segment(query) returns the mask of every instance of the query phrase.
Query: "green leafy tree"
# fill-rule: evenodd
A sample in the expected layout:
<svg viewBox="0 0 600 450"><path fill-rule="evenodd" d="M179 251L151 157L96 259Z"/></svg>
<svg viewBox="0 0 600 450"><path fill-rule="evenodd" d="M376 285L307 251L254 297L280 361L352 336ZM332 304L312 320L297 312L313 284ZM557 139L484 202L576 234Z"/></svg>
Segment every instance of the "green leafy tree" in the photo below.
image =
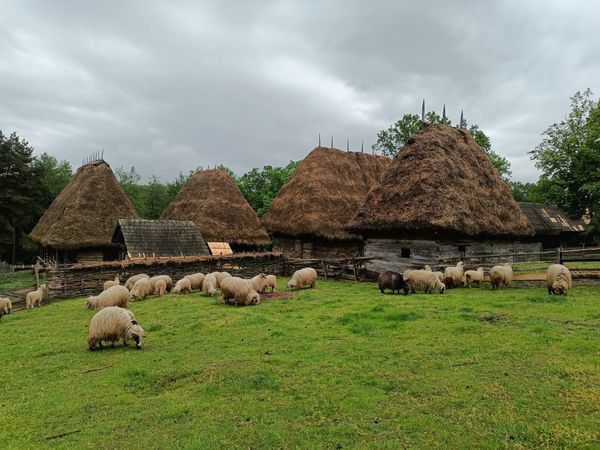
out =
<svg viewBox="0 0 600 450"><path fill-rule="evenodd" d="M44 208L47 208L66 186L70 181L73 175L71 165L65 160L58 162L56 158L46 153L44 153L34 160L34 165L39 168L42 174L41 182L43 188L41 202Z"/></svg>
<svg viewBox="0 0 600 450"><path fill-rule="evenodd" d="M168 187L160 182L159 176L153 175L152 174L149 185L143 186L144 198L144 208L143 206L144 213L143 218L148 219L159 219L162 213L169 203L169 196Z"/></svg>
<svg viewBox="0 0 600 450"><path fill-rule="evenodd" d="M596 230L600 228L600 105L593 103L591 89L577 93L571 98L571 109L562 121L553 124L544 131L543 140L530 154L537 167L543 171L538 188L547 202L559 206L575 216L589 215L593 226Z"/></svg>
<svg viewBox="0 0 600 450"><path fill-rule="evenodd" d="M265 166L261 169L255 168L248 172L237 178L237 183L242 193L248 202L256 212L258 216L262 218L277 193L290 177L299 165L300 161L290 161L290 163L284 167Z"/></svg>
<svg viewBox="0 0 600 450"><path fill-rule="evenodd" d="M402 118L386 130L381 130L377 135L377 141L372 147L374 150L379 151L383 154L389 156L395 156L399 148L406 144L409 138L420 130L421 124L420 116L413 114L405 114ZM467 122L463 119L462 126L468 129L474 139L478 144L486 153L502 177L507 181L511 174L510 162L505 158L495 152L491 147L491 142L488 136L476 125L467 126ZM429 111L425 116L426 122L436 124L442 123L451 125L451 121L448 118L444 119L434 111Z"/></svg>
<svg viewBox="0 0 600 450"><path fill-rule="evenodd" d="M42 168L37 164L33 155L33 149L26 140L21 139L14 132L7 138L0 130L0 241L2 241L2 259L7 259L14 264L18 257L30 259L32 255L23 251L23 241L37 221L43 210L41 199L43 195L42 174Z"/></svg>
<svg viewBox="0 0 600 450"><path fill-rule="evenodd" d="M121 186L131 201L138 214L144 218L145 214L144 196L143 189L140 184L141 178L140 174L137 171L133 165L129 170L126 170L122 167L117 168L115 171L117 178Z"/></svg>

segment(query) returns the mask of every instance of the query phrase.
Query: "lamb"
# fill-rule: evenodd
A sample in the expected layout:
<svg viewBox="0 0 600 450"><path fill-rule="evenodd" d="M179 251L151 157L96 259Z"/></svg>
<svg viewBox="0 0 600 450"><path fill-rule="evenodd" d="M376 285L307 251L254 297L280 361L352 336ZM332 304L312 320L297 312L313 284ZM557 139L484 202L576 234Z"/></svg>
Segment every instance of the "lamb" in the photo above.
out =
<svg viewBox="0 0 600 450"><path fill-rule="evenodd" d="M141 349L144 336L144 330L135 319L131 311L117 306L110 306L99 311L92 317L89 328L87 341L89 349L93 351L98 343L102 349L102 341L110 342L113 347L115 342L122 339L124 347L128 345L128 340L131 339L135 341L138 350Z"/></svg>
<svg viewBox="0 0 600 450"><path fill-rule="evenodd" d="M217 288L220 288L221 281L225 278L230 277L232 276L227 272L213 272L213 273L215 276L216 280L216 284Z"/></svg>
<svg viewBox="0 0 600 450"><path fill-rule="evenodd" d="M227 277L222 279L221 286L222 298L225 304L248 305L257 305L260 301L260 296L256 290L252 286L251 282L238 277Z"/></svg>
<svg viewBox="0 0 600 450"><path fill-rule="evenodd" d="M183 278L178 281L177 282L173 290L174 293L178 293L182 294L187 293L191 293L192 288L191 286L191 282L189 278Z"/></svg>
<svg viewBox="0 0 600 450"><path fill-rule="evenodd" d="M464 273L464 263L460 260L455 267L447 267L444 272L444 283L449 287L453 287L459 285L462 281Z"/></svg>
<svg viewBox="0 0 600 450"><path fill-rule="evenodd" d="M146 274L138 274L132 276L128 278L124 286L129 290L131 290L135 284L135 282L142 278L146 278L149 279L150 277Z"/></svg>
<svg viewBox="0 0 600 450"><path fill-rule="evenodd" d="M139 278L135 283L130 293L130 300L143 300L149 295L154 292L154 288L152 286L150 279L146 278ZM162 280L165 281L165 288L167 284L166 280Z"/></svg>
<svg viewBox="0 0 600 450"><path fill-rule="evenodd" d="M422 270L412 270L405 278L410 288L410 293L415 293L418 288L424 290L425 293L431 293L436 291L442 294L445 292L445 284L440 281L437 275L435 275L432 271Z"/></svg>
<svg viewBox="0 0 600 450"><path fill-rule="evenodd" d="M295 271L288 283L288 288L292 289L300 289L308 285L312 288L316 287L317 274L316 270L312 268L303 268Z"/></svg>
<svg viewBox="0 0 600 450"><path fill-rule="evenodd" d="M547 271L547 284L548 294L561 295L567 295L567 293L572 287L572 278L569 269L563 265L559 264L552 264Z"/></svg>
<svg viewBox="0 0 600 450"><path fill-rule="evenodd" d="M267 280L266 279L266 275L263 273L261 273L250 279L251 286L252 284L253 289L259 293L264 293L266 290L268 286Z"/></svg>
<svg viewBox="0 0 600 450"><path fill-rule="evenodd" d="M513 272L512 267L507 265L497 266L492 267L489 277L492 290L497 290L501 284L506 287L510 287L512 283L513 276Z"/></svg>
<svg viewBox="0 0 600 450"><path fill-rule="evenodd" d="M403 278L403 275L393 271L385 271L380 274L378 278L378 285L381 292L383 294L385 293L385 289L391 289L392 295L396 290L399 294L401 288L406 296L409 290L407 285Z"/></svg>
<svg viewBox="0 0 600 450"><path fill-rule="evenodd" d="M1 320L2 316L10 314L12 309L12 304L10 299L8 298L1 298L0 296L0 318Z"/></svg>
<svg viewBox="0 0 600 450"><path fill-rule="evenodd" d="M203 281L202 287L202 291L204 295L212 296L215 294L217 287L216 277L214 273L209 273L211 274L206 275Z"/></svg>
<svg viewBox="0 0 600 450"><path fill-rule="evenodd" d="M160 280L156 280L155 285L154 294L160 297L164 295L166 290L166 284L165 280L161 279Z"/></svg>
<svg viewBox="0 0 600 450"><path fill-rule="evenodd" d="M31 309L36 306L41 306L41 301L45 298L47 290L46 288L46 284L42 284L34 291L28 292L26 296L26 309Z"/></svg>
<svg viewBox="0 0 600 450"><path fill-rule="evenodd" d="M86 301L86 308L91 309L100 310L107 307L112 306L127 307L128 305L130 295L129 290L123 286L120 285L114 286L102 292L97 296L90 296Z"/></svg>
<svg viewBox="0 0 600 450"><path fill-rule="evenodd" d="M192 290L201 290L202 288L203 281L205 277L206 276L202 273L194 273L196 274L187 275L183 278L186 278L190 280Z"/></svg>
<svg viewBox="0 0 600 450"><path fill-rule="evenodd" d="M152 292L154 292L155 288L155 282L160 279L164 280L166 284L166 290L167 292L171 290L172 282L172 280L170 276L166 275L158 275L150 278L149 282L150 281Z"/></svg>
<svg viewBox="0 0 600 450"><path fill-rule="evenodd" d="M276 287L277 283L277 279L275 275L266 275L267 287L265 288L271 288L271 293L275 291L274 290Z"/></svg>
<svg viewBox="0 0 600 450"><path fill-rule="evenodd" d="M464 273L464 287L470 287L472 282L478 286L484 279L484 271L483 267L479 267L476 271L474 270L469 270Z"/></svg>
<svg viewBox="0 0 600 450"><path fill-rule="evenodd" d="M120 280L119 275L116 275L114 279L115 280L109 280L103 283L103 290L107 290L109 288L120 284Z"/></svg>

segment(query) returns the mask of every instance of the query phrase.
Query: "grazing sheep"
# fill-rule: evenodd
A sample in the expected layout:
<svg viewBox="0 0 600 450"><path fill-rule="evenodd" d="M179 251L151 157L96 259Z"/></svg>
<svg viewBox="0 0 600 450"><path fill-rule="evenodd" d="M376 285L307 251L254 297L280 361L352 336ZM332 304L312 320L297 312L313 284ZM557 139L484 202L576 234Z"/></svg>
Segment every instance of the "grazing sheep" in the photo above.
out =
<svg viewBox="0 0 600 450"><path fill-rule="evenodd" d="M547 271L547 284L548 294L561 295L566 295L572 286L572 278L569 269L563 265L557 264L552 264Z"/></svg>
<svg viewBox="0 0 600 450"><path fill-rule="evenodd" d="M46 288L46 284L42 284L34 291L28 292L26 296L26 309L31 309L36 306L41 306L41 301L45 298L47 290Z"/></svg>
<svg viewBox="0 0 600 450"><path fill-rule="evenodd" d="M102 349L102 341L110 342L113 347L115 342L122 339L124 347L128 345L128 339L135 340L138 351L141 348L144 336L144 330L136 321L131 311L117 306L110 306L99 311L92 317L88 332L88 348L93 351L97 343Z"/></svg>
<svg viewBox="0 0 600 450"><path fill-rule="evenodd" d="M206 276L202 273L194 273L196 274L187 275L183 278L186 278L190 280L192 290L201 290L202 288L203 281L205 277Z"/></svg>
<svg viewBox="0 0 600 450"><path fill-rule="evenodd" d="M256 290L252 286L251 282L238 277L226 277L221 280L221 285L222 298L225 304L248 305L257 305L260 301L260 296Z"/></svg>
<svg viewBox="0 0 600 450"><path fill-rule="evenodd" d="M444 272L444 283L449 287L458 286L462 281L464 273L464 264L462 261L457 263L456 267L447 267Z"/></svg>
<svg viewBox="0 0 600 450"><path fill-rule="evenodd" d="M168 293L171 289L172 285L172 280L170 276L166 275L158 275L150 278L150 283L152 291L153 292L155 288L155 285L156 281L161 279L165 281L166 285L166 290Z"/></svg>
<svg viewBox="0 0 600 450"><path fill-rule="evenodd" d="M215 274L216 283L216 287L219 288L220 288L221 281L225 278L230 277L232 276L227 272L213 272L214 276Z"/></svg>
<svg viewBox="0 0 600 450"><path fill-rule="evenodd" d="M150 279L146 278L139 278L135 283L130 293L130 300L143 300L149 295L154 292L154 288L152 286ZM165 287L166 289L167 284L165 279Z"/></svg>
<svg viewBox="0 0 600 450"><path fill-rule="evenodd" d="M492 267L489 277L492 290L497 290L501 285L506 287L510 287L512 283L513 276L513 272L512 267L507 265L497 266Z"/></svg>
<svg viewBox="0 0 600 450"><path fill-rule="evenodd" d="M128 305L130 294L128 290L124 286L118 285L119 286L114 286L102 292L97 296L91 296L86 299L86 308L98 310L111 306L127 307Z"/></svg>
<svg viewBox="0 0 600 450"><path fill-rule="evenodd" d="M414 270L412 269L406 269L403 273L403 279L404 281L408 281L410 273Z"/></svg>
<svg viewBox="0 0 600 450"><path fill-rule="evenodd" d="M386 288L387 289L391 289L392 295L396 290L399 295L401 288L406 296L408 293L409 289L401 274L393 271L385 271L380 274L378 278L378 285L380 290L383 295Z"/></svg>
<svg viewBox="0 0 600 450"><path fill-rule="evenodd" d="M439 271L434 271L433 273L437 276L441 283L442 281L442 284L444 280L444 276L443 272Z"/></svg>
<svg viewBox="0 0 600 450"><path fill-rule="evenodd" d="M156 280L155 285L154 294L160 297L164 295L166 291L166 284L165 280L161 279L160 280Z"/></svg>
<svg viewBox="0 0 600 450"><path fill-rule="evenodd" d="M109 280L103 283L103 290L107 290L109 288L113 286L120 285L120 279L118 275L116 275L114 279L115 280Z"/></svg>
<svg viewBox="0 0 600 450"><path fill-rule="evenodd" d="M445 284L440 281L437 275L435 275L432 271L422 270L412 270L405 278L410 288L410 293L415 293L417 289L421 289L426 293L431 293L435 291L443 294L445 290Z"/></svg>
<svg viewBox="0 0 600 450"><path fill-rule="evenodd" d="M183 278L176 282L173 292L176 293L183 294L187 293L191 293L192 288L191 287L191 283L190 279L186 278Z"/></svg>
<svg viewBox="0 0 600 450"><path fill-rule="evenodd" d="M129 290L131 290L137 281L142 278L146 278L149 279L150 277L146 274L138 274L132 276L128 278L124 286Z"/></svg>
<svg viewBox="0 0 600 450"><path fill-rule="evenodd" d="M275 291L274 290L276 287L277 283L277 279L275 275L267 275L266 278L267 284L267 288L271 287L271 293Z"/></svg>
<svg viewBox="0 0 600 450"><path fill-rule="evenodd" d="M10 299L8 298L0 298L0 318L1 320L2 316L10 314L12 309L12 304Z"/></svg>
<svg viewBox="0 0 600 450"><path fill-rule="evenodd" d="M475 283L478 287L482 281L483 283L484 277L484 271L483 267L479 267L476 271L472 270L469 270L464 273L464 287L470 287L471 283Z"/></svg>
<svg viewBox="0 0 600 450"><path fill-rule="evenodd" d="M215 293L217 289L217 285L215 273L211 273L207 275L206 275L203 281L202 290L202 291L204 295L213 296Z"/></svg>
<svg viewBox="0 0 600 450"><path fill-rule="evenodd" d="M259 293L263 293L265 292L267 287L268 287L268 283L266 279L266 275L263 273L261 273L250 279L250 282L255 291Z"/></svg>
<svg viewBox="0 0 600 450"><path fill-rule="evenodd" d="M316 287L317 274L316 270L312 268L303 268L295 271L288 283L288 288L292 289L300 289L308 285L312 288Z"/></svg>
<svg viewBox="0 0 600 450"><path fill-rule="evenodd" d="M423 268L423 270L428 271L430 271L431 273L432 269L430 265L425 265Z"/></svg>

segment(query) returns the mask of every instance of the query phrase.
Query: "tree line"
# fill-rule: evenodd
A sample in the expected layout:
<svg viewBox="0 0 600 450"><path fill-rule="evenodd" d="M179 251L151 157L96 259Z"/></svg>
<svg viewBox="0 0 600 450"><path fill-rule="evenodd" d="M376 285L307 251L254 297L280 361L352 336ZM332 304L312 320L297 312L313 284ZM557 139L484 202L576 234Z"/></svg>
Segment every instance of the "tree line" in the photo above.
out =
<svg viewBox="0 0 600 450"><path fill-rule="evenodd" d="M469 130L475 140L479 144L510 188L517 201L529 201L559 206L574 217L588 216L590 223L590 231L600 231L600 102L594 101L592 92L588 89L571 97L571 108L564 119L549 126L542 134L542 142L528 153L542 173L537 183L524 183L512 180L510 162L493 150L489 137L477 125L464 122L460 126ZM36 247L27 237L45 210L73 177L73 169L67 161L60 161L46 153L36 156L28 142L14 133L6 137L0 129L0 260L29 262L35 257ZM142 219L158 219L193 172L181 173L172 181L163 183L157 175L152 175L145 184L134 166L127 170L120 166L114 173ZM291 161L284 167L267 166L253 169L239 176L226 168L257 215L262 218L275 195L296 169L300 161ZM420 127L420 119L418 115L407 114L387 129L379 132L372 149L392 157ZM449 119L430 110L426 117L427 122L452 124Z"/></svg>

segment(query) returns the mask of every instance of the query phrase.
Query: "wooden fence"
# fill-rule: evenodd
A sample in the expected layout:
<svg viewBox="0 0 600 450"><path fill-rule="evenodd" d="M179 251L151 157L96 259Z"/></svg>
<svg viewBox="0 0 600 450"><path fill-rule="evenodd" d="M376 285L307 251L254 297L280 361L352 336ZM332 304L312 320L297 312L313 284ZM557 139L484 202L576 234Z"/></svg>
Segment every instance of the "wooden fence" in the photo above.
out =
<svg viewBox="0 0 600 450"><path fill-rule="evenodd" d="M169 275L175 281L188 274L197 272L208 273L215 271L226 271L235 276L246 277L251 277L261 272L278 275L282 275L284 271L284 256L280 253L255 253L251 254L239 254L215 256L182 257L174 258L154 258L107 262L92 264L81 264L51 267L46 270L46 283L48 291L48 299L64 298L91 295L95 295L101 291L105 281L114 279L117 274L124 281L133 274L145 273L151 276L161 274Z"/></svg>
<svg viewBox="0 0 600 450"><path fill-rule="evenodd" d="M307 267L313 267L317 272L318 276L327 279L341 279L357 281L364 280L368 278L366 269L363 267L365 263L376 258L355 256L347 258L330 258L322 259L314 258L310 259L290 258L285 258L285 275L291 275L296 270Z"/></svg>

